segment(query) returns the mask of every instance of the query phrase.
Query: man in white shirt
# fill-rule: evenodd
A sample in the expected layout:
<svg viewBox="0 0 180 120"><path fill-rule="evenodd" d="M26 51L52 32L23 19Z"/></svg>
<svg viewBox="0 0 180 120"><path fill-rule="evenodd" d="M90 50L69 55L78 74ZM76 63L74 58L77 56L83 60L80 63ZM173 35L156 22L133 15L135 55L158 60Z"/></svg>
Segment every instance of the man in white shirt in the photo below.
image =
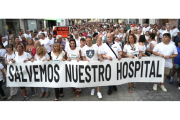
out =
<svg viewBox="0 0 180 120"><path fill-rule="evenodd" d="M159 42L161 42L163 36L163 32L166 31L165 26L162 26L160 30L159 31L160 35L159 38Z"/></svg>
<svg viewBox="0 0 180 120"><path fill-rule="evenodd" d="M162 34L164 35L166 33L170 33L171 37L171 42L174 38L173 31L171 30L169 24L168 26L167 24L166 29Z"/></svg>
<svg viewBox="0 0 180 120"><path fill-rule="evenodd" d="M174 58L178 56L178 52L177 51L176 46L170 43L171 37L170 33L164 33L163 36L163 41L161 43L157 44L153 50L153 54L157 56L163 57L165 60L164 76L164 80L162 84L161 82L160 88L165 92L167 92L167 90L164 86L164 84L166 77L169 73L170 71L173 67L172 61L173 59ZM157 83L155 83L153 87L153 91L154 89L156 92L157 88Z"/></svg>
<svg viewBox="0 0 180 120"><path fill-rule="evenodd" d="M172 30L174 38L173 41L174 41L176 46L178 46L179 36L178 36L180 33L180 31L175 27L177 26L173 25L171 30Z"/></svg>
<svg viewBox="0 0 180 120"><path fill-rule="evenodd" d="M40 35L40 41L39 39L40 44L44 46L45 47L47 52L50 57L51 55L51 43L49 39L45 37L45 35L46 34L42 33Z"/></svg>
<svg viewBox="0 0 180 120"><path fill-rule="evenodd" d="M112 37L111 33L107 33L106 39L107 37L107 42L103 44L104 53L103 51L102 54L103 58L107 59L111 61L114 59L116 59L120 60L122 57L121 58L122 54L122 50L118 43L116 43L113 41L113 37ZM111 95L113 90L116 91L117 91L117 87L115 86L109 86L108 95Z"/></svg>
<svg viewBox="0 0 180 120"><path fill-rule="evenodd" d="M146 32L147 31L149 31L150 27L147 27L147 24L145 23L143 28L142 31L144 35Z"/></svg>
<svg viewBox="0 0 180 120"><path fill-rule="evenodd" d="M82 56L84 61L90 61L88 62L93 61L98 61L99 58L100 62L103 61L103 60L100 49L98 47L96 44L92 44L92 38L91 36L87 36L86 39L86 43L87 45L83 47L82 51L82 55L80 56ZM100 100L102 98L102 94L100 92L99 87L97 87L97 95ZM91 90L91 95L94 95L95 90L93 87Z"/></svg>
<svg viewBox="0 0 180 120"><path fill-rule="evenodd" d="M22 41L21 37L22 33L20 30L19 35L20 36L18 36L20 41Z"/></svg>
<svg viewBox="0 0 180 120"><path fill-rule="evenodd" d="M76 47L79 47L80 46L80 42L81 36L80 38L77 31L75 31L74 34L74 38L76 41Z"/></svg>
<svg viewBox="0 0 180 120"><path fill-rule="evenodd" d="M27 35L25 32L24 34L26 38L32 38L31 34L29 30L27 30Z"/></svg>
<svg viewBox="0 0 180 120"><path fill-rule="evenodd" d="M39 37L41 33L44 33L46 38L47 34L48 33L44 31L44 28L42 28L40 32L38 34Z"/></svg>
<svg viewBox="0 0 180 120"><path fill-rule="evenodd" d="M2 37L2 41L4 48L7 44L8 46L8 42L7 42L5 37Z"/></svg>

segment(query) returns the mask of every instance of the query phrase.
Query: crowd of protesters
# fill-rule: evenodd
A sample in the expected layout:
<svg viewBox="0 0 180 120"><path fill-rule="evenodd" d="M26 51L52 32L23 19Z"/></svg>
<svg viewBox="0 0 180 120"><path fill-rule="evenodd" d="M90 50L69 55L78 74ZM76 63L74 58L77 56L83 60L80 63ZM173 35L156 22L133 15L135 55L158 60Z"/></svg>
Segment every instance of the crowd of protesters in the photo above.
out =
<svg viewBox="0 0 180 120"><path fill-rule="evenodd" d="M140 59L143 57L153 57L157 56L165 58L164 75L164 81L166 80L166 76L169 74L172 69L172 73L170 76L169 83L172 84L173 82L173 78L176 72L178 76L177 82L179 86L178 88L180 91L180 42L179 37L180 33L176 26L173 26L168 23L162 26L155 24L151 24L149 25L145 23L143 25L137 24L127 24L123 23L119 24L113 23L86 23L69 26L70 28L70 33L67 38L62 38L62 36L58 35L53 39L53 29L46 29L42 28L41 30L28 31L24 32L24 30L20 29L19 34L15 36L14 32L9 33L8 31L6 36L0 35L0 59L5 61L0 63L0 93L4 101L6 98L2 85L5 78L3 75L6 75L6 66L10 63L16 63L17 61L21 61L25 62L30 61L32 62L37 61L48 61L52 60L57 63L61 60L66 61L76 60L77 62L82 61L96 61L111 60L116 59L121 60L121 58L134 58L136 57ZM64 96L63 88L54 88L55 94L55 101L57 101ZM17 94L18 88L16 87L10 87L10 92L8 100L11 100ZM41 91L40 98L50 96L49 88L41 87ZM72 92L74 92L77 98L79 97L83 88L72 88ZM25 87L20 87L23 97L23 101L27 100L28 98ZM107 93L109 95L118 90L116 86L109 86ZM136 88L135 83L128 83L128 89L129 93L133 93L133 89ZM100 100L102 98L102 94L100 91L100 87L97 87L97 96ZM32 96L36 96L36 91L38 88L31 87ZM163 82L158 86L163 90L161 91L167 92ZM96 89L93 87L90 92L90 95L94 95ZM158 83L155 83L152 88L156 91L157 89ZM93 50L95 54L90 54L89 50Z"/></svg>

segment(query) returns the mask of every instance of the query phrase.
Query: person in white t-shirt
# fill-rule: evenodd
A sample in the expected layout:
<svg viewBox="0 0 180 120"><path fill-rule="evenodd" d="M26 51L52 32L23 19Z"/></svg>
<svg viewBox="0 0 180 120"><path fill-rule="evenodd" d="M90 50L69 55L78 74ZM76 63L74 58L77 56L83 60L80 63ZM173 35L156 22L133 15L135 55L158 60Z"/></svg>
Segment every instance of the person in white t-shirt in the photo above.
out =
<svg viewBox="0 0 180 120"><path fill-rule="evenodd" d="M142 30L142 31L145 35L148 30L149 32L150 27L147 27L147 26L146 22Z"/></svg>
<svg viewBox="0 0 180 120"><path fill-rule="evenodd" d="M2 37L2 41L4 48L7 44L8 46L8 42L7 42L5 37Z"/></svg>
<svg viewBox="0 0 180 120"><path fill-rule="evenodd" d="M47 52L50 57L51 55L51 41L49 39L45 38L45 34L43 33L41 33L40 36L41 39L39 40L40 44L44 46L45 47Z"/></svg>
<svg viewBox="0 0 180 120"><path fill-rule="evenodd" d="M158 31L159 33L159 42L162 42L163 32L166 31L165 26L162 26L160 30Z"/></svg>
<svg viewBox="0 0 180 120"><path fill-rule="evenodd" d="M12 59L12 63L16 63L17 61L20 62L24 62L24 63L31 60L32 58L32 57L29 53L25 52L24 51L24 46L20 44L20 45L17 46L17 51L19 51L15 53L15 56L13 60ZM20 87L21 91L23 95L23 97L22 101L24 101L28 99L26 92L26 88L24 87ZM34 91L34 89L30 89L32 90L33 93Z"/></svg>
<svg viewBox="0 0 180 120"><path fill-rule="evenodd" d="M6 50L4 46L3 47L3 43L0 43L0 58L4 58L5 54L6 54Z"/></svg>
<svg viewBox="0 0 180 120"><path fill-rule="evenodd" d="M81 38L80 41L80 48L82 54L83 47L86 45L86 40L83 38ZM83 60L83 57L81 55L81 60Z"/></svg>
<svg viewBox="0 0 180 120"><path fill-rule="evenodd" d="M145 54L146 50L145 41L146 43L145 35L140 35L139 40L137 43L139 46L139 51L142 51L142 56L144 57L148 56Z"/></svg>
<svg viewBox="0 0 180 120"><path fill-rule="evenodd" d="M80 46L80 42L81 36L80 38L77 31L75 31L74 34L74 39L76 40L76 44L78 48Z"/></svg>
<svg viewBox="0 0 180 120"><path fill-rule="evenodd" d="M153 29L152 32L153 33L155 34L155 40L158 44L159 42L159 31L158 33L156 29Z"/></svg>
<svg viewBox="0 0 180 120"><path fill-rule="evenodd" d="M2 64L0 62L0 95L1 95L3 100L7 99L6 98L4 91L2 88L3 80L3 72L7 77L6 72L6 70Z"/></svg>
<svg viewBox="0 0 180 120"><path fill-rule="evenodd" d="M53 39L52 34L49 34L48 37L49 41L50 39L51 46L51 50L49 51L52 51L53 50L54 38ZM51 57L50 56L50 58L51 58Z"/></svg>
<svg viewBox="0 0 180 120"><path fill-rule="evenodd" d="M123 49L123 56L125 57L136 58L134 57L141 59L142 55L142 50L139 50L139 45L135 43L137 43L136 36L134 34L130 34L128 37L127 43L125 45ZM135 88L135 84L133 83L128 83L129 87L129 92L132 93L132 91L133 93L132 88Z"/></svg>
<svg viewBox="0 0 180 120"><path fill-rule="evenodd" d="M75 39L70 39L70 43L69 41L70 45L70 49L67 49L66 53L67 51L67 61L76 60L78 63L80 60L81 52L80 47L78 47L77 48ZM80 97L79 96L81 92L81 88L72 88L72 91L76 93L76 97Z"/></svg>
<svg viewBox="0 0 180 120"><path fill-rule="evenodd" d="M45 36L47 36L47 33L44 29L43 27L40 32L39 30L38 36L40 36L41 33L44 33Z"/></svg>
<svg viewBox="0 0 180 120"><path fill-rule="evenodd" d="M113 37L112 37L111 33L108 33L106 37L107 41L107 42L103 44L104 53L103 51L102 54L103 58L107 59L111 61L114 59L116 59L120 60L122 57L121 58L122 54L122 50L120 46L118 45L120 44L118 44L113 41ZM108 93L108 95L111 95L114 89L115 92L116 90L117 92L117 87L115 86L109 86ZM111 47L112 49L112 50L110 49ZM114 53L112 51L113 49Z"/></svg>
<svg viewBox="0 0 180 120"><path fill-rule="evenodd" d="M153 50L156 45L157 45L157 41L155 39L155 34L154 33L150 33L147 47L146 46L146 51L148 55L148 56L152 55Z"/></svg>
<svg viewBox="0 0 180 120"><path fill-rule="evenodd" d="M179 36L177 35L180 35L180 33L179 28L178 30L174 24L172 27L173 36L174 36L173 42L174 41L176 46L178 46Z"/></svg>
<svg viewBox="0 0 180 120"><path fill-rule="evenodd" d="M98 61L98 58L101 63L103 60L101 55L101 51L100 50L96 44L92 44L92 38L91 36L87 36L86 39L86 43L87 45L83 47L82 51L82 55L80 56L82 56L84 61L89 61L87 62L94 61ZM100 100L102 97L102 93L101 95L100 89L101 88L97 87L97 95ZM91 90L91 95L94 95L95 90L93 87Z"/></svg>
<svg viewBox="0 0 180 120"><path fill-rule="evenodd" d="M10 62L11 64L11 62L15 56L15 52L13 52L13 45L9 44L11 45L7 45L6 48L7 53L5 55L5 63L7 66ZM16 95L18 91L18 87L10 87L10 97L9 95L8 100L12 99L12 97Z"/></svg>
<svg viewBox="0 0 180 120"><path fill-rule="evenodd" d="M60 46L60 44L56 42L55 42L53 46L53 49L51 53L51 61L52 59L55 63L59 63L59 61L65 61L65 53ZM63 92L63 88L54 88L55 92L55 97L54 101L58 101L60 98L61 97L65 96L64 95Z"/></svg>
<svg viewBox="0 0 180 120"><path fill-rule="evenodd" d="M164 80L162 84L161 82L160 88L165 92L167 92L167 90L164 86L164 84L166 77L169 73L171 69L172 67L173 69L173 64L172 59L178 56L178 53L175 45L171 44L170 45L171 35L170 33L164 33L163 36L163 42L160 43L156 45L154 49L153 50L153 54L157 56L163 57L165 60L164 76ZM156 92L157 88L157 83L155 83L153 87L153 91L154 89Z"/></svg>

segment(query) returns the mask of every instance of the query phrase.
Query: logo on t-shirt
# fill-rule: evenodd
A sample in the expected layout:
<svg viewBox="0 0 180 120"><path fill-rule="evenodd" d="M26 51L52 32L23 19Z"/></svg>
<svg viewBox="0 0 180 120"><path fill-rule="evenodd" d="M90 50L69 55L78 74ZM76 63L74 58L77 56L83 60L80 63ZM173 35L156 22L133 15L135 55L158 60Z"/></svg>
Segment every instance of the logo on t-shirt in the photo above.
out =
<svg viewBox="0 0 180 120"><path fill-rule="evenodd" d="M95 53L95 51L93 50L87 50L86 53L87 57L91 59L93 57Z"/></svg>

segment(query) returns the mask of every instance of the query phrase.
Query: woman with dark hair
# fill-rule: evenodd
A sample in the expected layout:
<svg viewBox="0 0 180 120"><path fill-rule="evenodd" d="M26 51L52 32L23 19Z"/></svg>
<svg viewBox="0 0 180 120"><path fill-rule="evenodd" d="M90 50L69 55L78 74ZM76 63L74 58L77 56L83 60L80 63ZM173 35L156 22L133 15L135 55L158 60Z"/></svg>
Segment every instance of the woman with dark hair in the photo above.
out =
<svg viewBox="0 0 180 120"><path fill-rule="evenodd" d="M140 35L139 42L136 43L139 45L139 50L142 51L142 56L148 56L145 54L146 50L145 41L146 43L145 35Z"/></svg>
<svg viewBox="0 0 180 120"><path fill-rule="evenodd" d="M20 62L24 62L24 63L28 61L31 61L29 60L33 58L32 57L29 53L25 52L24 51L24 46L20 44L20 45L17 46L17 51L19 52L15 53L15 56L13 60L12 59L12 63L16 63L17 61ZM28 99L26 92L26 88L24 87L20 87L21 91L23 95L23 97L22 101L24 101ZM32 92L34 92L33 90Z"/></svg>
<svg viewBox="0 0 180 120"><path fill-rule="evenodd" d="M13 46L14 45L10 44L6 46L6 49L7 53L5 55L5 63L7 66L10 62L11 64L11 62L15 56L15 52L13 52ZM8 100L12 99L12 97L16 95L18 90L18 87L10 87L10 97L9 95Z"/></svg>
<svg viewBox="0 0 180 120"><path fill-rule="evenodd" d="M153 33L155 34L155 39L158 44L159 42L159 34L156 29L153 29L152 32Z"/></svg>
<svg viewBox="0 0 180 120"><path fill-rule="evenodd" d="M154 33L150 33L149 37L148 44L146 47L146 51L148 56L152 55L153 50L154 48L157 44L156 40L155 39L155 34ZM154 55L153 54L153 56L154 56Z"/></svg>
<svg viewBox="0 0 180 120"><path fill-rule="evenodd" d="M67 50L67 59L68 61L75 60L78 62L80 61L81 53L81 51L79 47L76 47L76 43L75 39L70 39L70 43L69 41L70 45L70 49ZM79 96L81 92L81 88L72 88L72 91L76 93L76 97L80 97Z"/></svg>
<svg viewBox="0 0 180 120"><path fill-rule="evenodd" d="M137 39L135 35L134 34L130 34L128 37L127 43L125 45L123 49L123 56L127 58L130 57L128 58L133 58L138 57L140 60L142 56L142 51L139 50L139 46L140 45L136 44L136 39ZM132 93L132 88L135 88L135 84L133 83L128 83L129 87L129 92Z"/></svg>
<svg viewBox="0 0 180 120"><path fill-rule="evenodd" d="M5 47L4 47L3 43L0 43L0 58L4 58L4 56L6 53Z"/></svg>

